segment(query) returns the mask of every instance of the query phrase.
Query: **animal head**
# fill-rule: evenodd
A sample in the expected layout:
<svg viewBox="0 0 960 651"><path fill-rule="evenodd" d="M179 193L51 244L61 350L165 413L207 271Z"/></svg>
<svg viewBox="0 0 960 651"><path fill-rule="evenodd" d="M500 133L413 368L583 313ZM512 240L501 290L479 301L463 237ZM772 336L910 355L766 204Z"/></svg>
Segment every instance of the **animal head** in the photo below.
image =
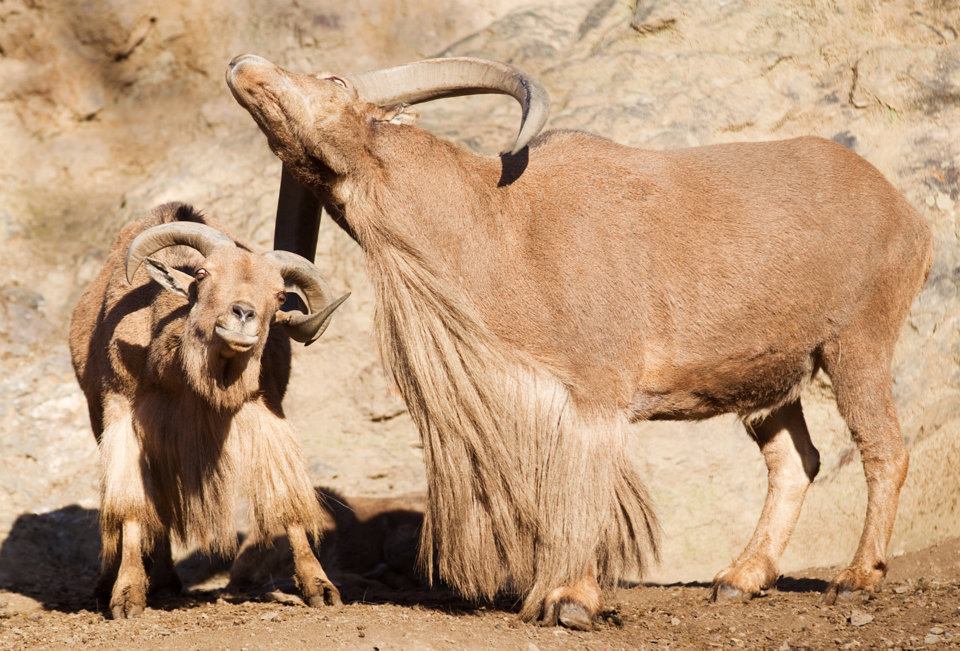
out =
<svg viewBox="0 0 960 651"><path fill-rule="evenodd" d="M292 338L306 344L314 342L325 330L335 309L347 298L348 294L335 299L316 267L304 258L286 251L273 251L260 255L240 247L228 236L205 224L189 222L172 222L145 229L130 243L126 259L127 281L131 281L142 264L152 279L164 289L185 299L189 305L183 344L203 347L216 357L260 356L272 323L281 324ZM191 274L167 264L154 256L166 248L179 245L190 247L199 253L202 259ZM298 295L308 307L308 313L282 310L289 292Z"/></svg>
<svg viewBox="0 0 960 651"><path fill-rule="evenodd" d="M517 69L502 63L469 58L433 59L347 77L328 74L300 74L286 70L258 56L248 54L237 57L230 62L226 74L227 83L238 102L249 111L267 137L270 147L299 179L313 186L327 185L335 177L355 172L375 148L372 141L376 136L378 123L409 124L416 118L407 105L444 97L483 93L510 94L521 104L523 115L520 131L510 151L517 154L539 132L547 118L549 107L548 95L537 82Z"/></svg>

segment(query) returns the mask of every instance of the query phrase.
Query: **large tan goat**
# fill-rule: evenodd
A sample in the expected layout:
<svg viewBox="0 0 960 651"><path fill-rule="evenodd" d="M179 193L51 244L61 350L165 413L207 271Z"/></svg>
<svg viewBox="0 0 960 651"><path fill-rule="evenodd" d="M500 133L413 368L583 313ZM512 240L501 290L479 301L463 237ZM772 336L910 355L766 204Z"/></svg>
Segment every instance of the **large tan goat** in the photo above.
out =
<svg viewBox="0 0 960 651"><path fill-rule="evenodd" d="M309 343L321 335L340 300L334 301L316 267L291 252L251 253L186 204L166 204L123 228L98 276L84 292L72 316L69 345L77 378L87 399L92 427L100 447L102 564L99 592L109 594L109 608L114 617L132 617L145 609L148 583L143 556L151 558L150 592L181 589L170 554L170 533L221 555L235 551L237 538L233 521L235 500L244 499L250 503L252 528L248 543L267 542L286 533L294 552L296 577L305 599L313 606L339 602L339 595L310 549L308 535L317 535L321 514L293 429L284 417L281 403L290 374L290 337ZM310 313L278 311L289 291L305 297Z"/></svg>
<svg viewBox="0 0 960 651"><path fill-rule="evenodd" d="M929 227L873 166L838 144L818 138L655 151L632 148L583 132L552 132L531 140L547 118L547 96L533 79L506 65L472 59L430 60L346 78L292 73L251 54L232 60L226 78L235 98L249 111L292 176L311 189L363 248L377 292L377 326L384 356L423 435L430 502L422 537L422 560L470 598L511 590L526 596L521 615L575 627L589 626L600 605L600 586L637 567L656 530L648 498L624 450L625 425L637 419L700 419L732 411L741 416L762 450L769 472L768 495L756 530L745 551L714 580L713 597L757 593L777 580L777 565L819 464L798 400L800 385L821 367L831 376L839 408L862 454L869 499L862 540L851 564L829 585L828 600L843 591L874 588L885 573L885 555L908 462L892 401L890 367L897 334L932 262ZM479 92L507 93L521 102L524 119L513 153L499 158L475 155L412 125L405 103Z"/></svg>

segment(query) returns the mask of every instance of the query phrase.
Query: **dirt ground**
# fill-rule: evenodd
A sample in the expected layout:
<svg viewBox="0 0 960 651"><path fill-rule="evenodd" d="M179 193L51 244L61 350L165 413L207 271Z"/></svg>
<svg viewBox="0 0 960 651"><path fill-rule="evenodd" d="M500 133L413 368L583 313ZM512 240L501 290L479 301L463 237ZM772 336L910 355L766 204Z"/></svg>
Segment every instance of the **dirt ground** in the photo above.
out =
<svg viewBox="0 0 960 651"><path fill-rule="evenodd" d="M956 646L960 633L960 7L954 0L247 0L0 0L0 647L270 648L275 647L418 648L696 647ZM617 590L608 601L613 610L594 633L574 633L519 624L509 603L478 609L447 594L417 591L405 570L416 517L401 498L387 518L372 516L354 525L341 511L337 525L356 528L323 547L349 605L317 612L288 603L281 559L264 565L272 598L236 604L219 601L222 570L183 549L178 568L190 591L186 598L160 603L132 623L104 620L90 597L97 563L97 451L66 349L66 323L82 288L95 274L120 226L166 200L190 201L259 249L270 248L281 164L222 82L226 61L243 52L258 53L289 68L346 74L433 56L477 56L511 62L540 79L553 101L548 129L582 129L631 145L656 149L816 135L836 140L876 165L932 225L937 260L903 330L894 363L894 397L912 462L891 543L891 578L873 598L821 608L817 592L832 571L803 569L849 562L860 534L867 497L858 453L836 409L828 378L818 377L803 391L803 408L823 464L780 567L788 576L774 592L748 603L708 604L706 582L739 552L755 525L767 484L762 457L740 423L729 416L698 423L643 423L633 426L630 448L652 493L664 529L663 560L647 579L660 585ZM360 249L324 217L316 261L336 289L353 292L319 344L295 350L294 373L284 407L301 436L312 479L343 494L397 498L426 489L419 436L377 358L373 328L374 294ZM462 146L492 155L512 137L519 112L508 97L468 97L422 105L421 126ZM355 567L346 558L371 541L376 543Z"/></svg>
<svg viewBox="0 0 960 651"><path fill-rule="evenodd" d="M525 650L571 648L607 649L664 648L889 648L960 647L960 539L893 559L887 581L878 593L853 596L830 607L820 604L820 595L831 570L812 570L781 578L776 589L748 602L709 603L706 583L620 587L608 595L608 608L594 632L576 632L521 623L506 602L481 607L466 603L443 591L397 591L365 580L363 586L342 582L347 605L314 610L299 603L287 581L253 601L231 602L219 595L226 577L218 573L191 587L184 597L157 601L137 620L114 621L103 618L89 598L70 601L76 586L47 584L45 608L16 595L0 593L0 648L282 649L311 648L380 649L440 649L497 648ZM188 577L198 568L180 566L181 574Z"/></svg>

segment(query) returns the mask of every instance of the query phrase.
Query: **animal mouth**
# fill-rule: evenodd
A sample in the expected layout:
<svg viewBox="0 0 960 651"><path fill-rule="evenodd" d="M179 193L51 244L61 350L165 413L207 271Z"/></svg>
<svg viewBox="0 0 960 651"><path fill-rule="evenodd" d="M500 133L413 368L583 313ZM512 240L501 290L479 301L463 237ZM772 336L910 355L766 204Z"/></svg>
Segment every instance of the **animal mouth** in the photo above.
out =
<svg viewBox="0 0 960 651"><path fill-rule="evenodd" d="M249 351L258 341L258 335L254 334L247 334L217 325L215 331L217 335L227 346L231 350L238 353Z"/></svg>
<svg viewBox="0 0 960 651"><path fill-rule="evenodd" d="M298 110L306 110L310 107L304 95L291 80L288 73L259 56L247 54L236 57L229 63L226 73L226 82L235 99L250 113L254 120L268 136L268 141L300 142L301 138L297 135L298 129L291 130L290 125L310 122L310 120L299 114ZM299 107L296 111L290 107Z"/></svg>
<svg viewBox="0 0 960 651"><path fill-rule="evenodd" d="M269 62L255 55L243 55L231 61L226 72L227 85L238 102L251 113L258 122L270 119L275 122L284 120L287 116L282 114L283 104L272 86L284 80ZM271 111L278 115L268 115Z"/></svg>

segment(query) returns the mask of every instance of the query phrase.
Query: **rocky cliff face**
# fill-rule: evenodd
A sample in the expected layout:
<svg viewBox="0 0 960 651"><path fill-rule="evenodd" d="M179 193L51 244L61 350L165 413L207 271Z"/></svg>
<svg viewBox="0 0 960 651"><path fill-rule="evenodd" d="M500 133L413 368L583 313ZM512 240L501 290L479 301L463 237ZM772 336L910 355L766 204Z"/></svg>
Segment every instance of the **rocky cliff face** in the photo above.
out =
<svg viewBox="0 0 960 651"><path fill-rule="evenodd" d="M540 77L554 101L549 128L582 128L636 146L659 148L815 134L835 139L872 161L926 217L936 234L937 256L930 278L902 334L895 365L897 405L913 458L892 550L916 549L960 532L960 206L960 6L941 0L750 2L575 0L545 2L400 0L292 3L175 0L158 9L148 2L0 1L0 453L0 541L19 514L96 503L96 452L83 401L72 377L65 340L67 318L82 287L95 273L120 225L164 200L186 200L226 221L238 235L266 248L270 242L280 166L248 115L234 103L221 78L226 62L235 54L254 51L295 69L352 72L434 55L473 55L509 61ZM328 220L322 228L317 260L335 287L354 291L320 344L297 352L288 407L304 437L314 479L349 494L391 494L424 487L417 435L380 369L372 339L372 294L359 249ZM657 579L707 579L737 553L755 524L765 489L764 467L755 446L735 420L723 417L699 424L638 424L633 445L664 519L665 558ZM846 562L855 548L866 500L858 457L833 404L829 383L820 377L803 396L810 427L824 460L783 567ZM513 135L516 105L501 97L451 99L422 107L422 125L468 147L493 154Z"/></svg>

